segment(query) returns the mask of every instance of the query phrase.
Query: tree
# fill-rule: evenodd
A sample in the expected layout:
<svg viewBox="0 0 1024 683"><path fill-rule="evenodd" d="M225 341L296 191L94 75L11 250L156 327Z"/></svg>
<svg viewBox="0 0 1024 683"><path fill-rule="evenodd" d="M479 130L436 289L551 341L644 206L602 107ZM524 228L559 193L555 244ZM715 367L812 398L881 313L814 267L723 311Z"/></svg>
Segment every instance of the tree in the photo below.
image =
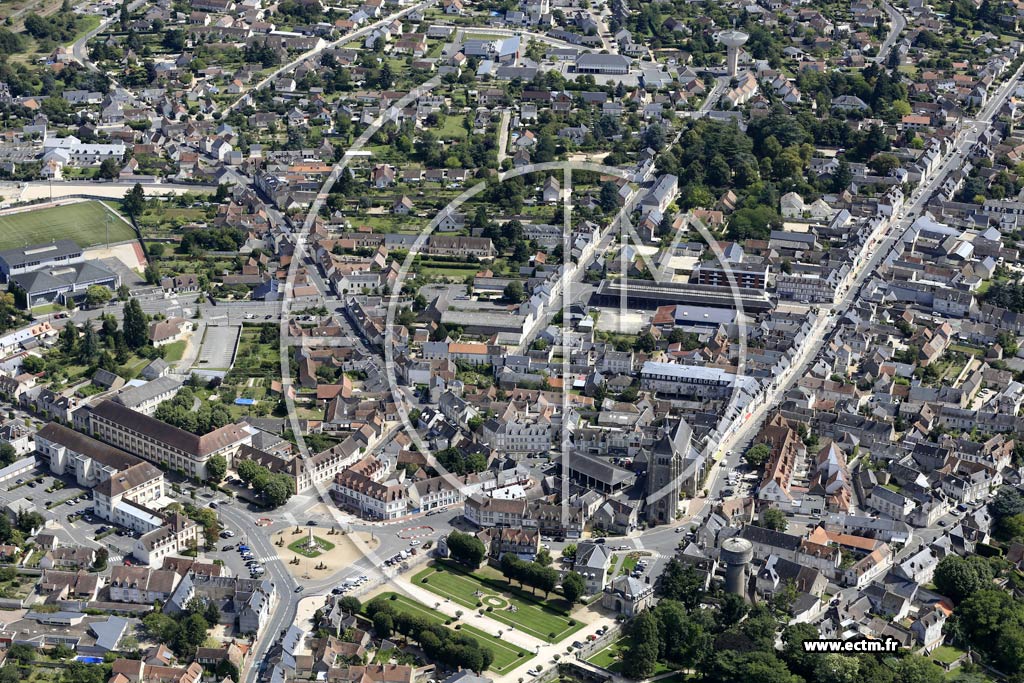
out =
<svg viewBox="0 0 1024 683"><path fill-rule="evenodd" d="M573 543L570 543L563 547L560 555L564 558L575 560L577 552L577 545Z"/></svg>
<svg viewBox="0 0 1024 683"><path fill-rule="evenodd" d="M262 468L259 464L251 460L240 460L235 463L235 470L239 478L248 485L253 481Z"/></svg>
<svg viewBox="0 0 1024 683"><path fill-rule="evenodd" d="M394 629L393 621L390 614L383 612L379 612L373 616L373 623L374 631L379 638L390 638Z"/></svg>
<svg viewBox="0 0 1024 683"><path fill-rule="evenodd" d="M118 159L114 157L106 157L101 163L98 172L98 178L111 180L119 177L120 171L120 164Z"/></svg>
<svg viewBox="0 0 1024 683"><path fill-rule="evenodd" d="M207 461L206 468L207 479L214 484L218 483L223 480L227 470L227 462L223 455L218 454L213 456Z"/></svg>
<svg viewBox="0 0 1024 683"><path fill-rule="evenodd" d="M94 307L104 305L110 301L113 295L110 289L105 286L99 285L90 285L86 291L86 300L88 305Z"/></svg>
<svg viewBox="0 0 1024 683"><path fill-rule="evenodd" d="M897 683L941 683L946 680L945 671L925 657L917 656L907 656L900 659L897 669Z"/></svg>
<svg viewBox="0 0 1024 683"><path fill-rule="evenodd" d="M820 638L819 630L814 625L803 623L797 623L785 627L782 632L781 637L783 644L782 655L789 665L790 669L808 679L815 668L820 655L816 653L811 653L804 649L803 643L808 640L816 640Z"/></svg>
<svg viewBox="0 0 1024 683"><path fill-rule="evenodd" d="M749 612L749 608L743 597L732 593L728 593L723 596L717 618L722 630L739 623Z"/></svg>
<svg viewBox="0 0 1024 683"><path fill-rule="evenodd" d="M137 183L126 193L122 203L122 207L127 215L134 218L141 214L145 206L145 193L141 184Z"/></svg>
<svg viewBox="0 0 1024 683"><path fill-rule="evenodd" d="M279 507L285 504L294 493L294 487L293 480L290 476L283 474L272 475L266 482L261 491L257 490L271 507Z"/></svg>
<svg viewBox="0 0 1024 683"><path fill-rule="evenodd" d="M456 561L474 568L479 567L486 553L485 545L476 536L452 530L447 539L447 545L452 558Z"/></svg>
<svg viewBox="0 0 1024 683"><path fill-rule="evenodd" d="M337 604L342 611L351 615L356 615L361 611L362 605L359 599L353 596L345 596L340 599Z"/></svg>
<svg viewBox="0 0 1024 683"><path fill-rule="evenodd" d="M217 677L222 680L225 678L229 678L236 683L238 682L240 676L240 672L235 664L229 660L223 659L217 664L216 671Z"/></svg>
<svg viewBox="0 0 1024 683"><path fill-rule="evenodd" d="M660 594L665 598L678 601L690 609L696 608L700 603L703 593L703 582L701 577L691 565L672 557L666 565L658 584Z"/></svg>
<svg viewBox="0 0 1024 683"><path fill-rule="evenodd" d="M102 571L106 569L109 559L109 551L105 548L99 548L96 552L94 561L92 567L95 571Z"/></svg>
<svg viewBox="0 0 1024 683"><path fill-rule="evenodd" d="M660 151L665 146L665 135L663 127L658 123L652 123L644 132L642 138L642 144L656 151Z"/></svg>
<svg viewBox="0 0 1024 683"><path fill-rule="evenodd" d="M78 331L75 325L68 323L61 330L59 334L59 348L65 355L73 355L78 339Z"/></svg>
<svg viewBox="0 0 1024 683"><path fill-rule="evenodd" d="M516 304L520 303L525 300L525 291L522 283L517 280L513 280L506 285L503 292L503 295L506 301Z"/></svg>
<svg viewBox="0 0 1024 683"><path fill-rule="evenodd" d="M92 365L96 363L100 352L100 341L96 333L89 324L86 324L82 337L78 346L77 356L82 364L87 365Z"/></svg>
<svg viewBox="0 0 1024 683"><path fill-rule="evenodd" d="M891 154L878 154L869 161L868 165L877 175L885 177L889 175L894 169L899 168L900 164L899 159L895 156Z"/></svg>
<svg viewBox="0 0 1024 683"><path fill-rule="evenodd" d="M619 207L619 198L618 189L612 181L607 181L601 185L599 200L600 208L606 213L610 213Z"/></svg>
<svg viewBox="0 0 1024 683"><path fill-rule="evenodd" d="M122 328L124 332L125 342L131 350L137 350L148 344L148 326L145 313L144 313L138 300L132 297L124 308Z"/></svg>
<svg viewBox="0 0 1024 683"><path fill-rule="evenodd" d="M1008 486L1004 486L998 490L996 494L988 505L988 509L997 523L1004 518L1024 513L1024 497L1015 488Z"/></svg>
<svg viewBox="0 0 1024 683"><path fill-rule="evenodd" d="M12 644L7 650L7 658L24 665L28 665L35 661L36 652L34 648L28 645L20 644Z"/></svg>
<svg viewBox="0 0 1024 683"><path fill-rule="evenodd" d="M196 650L205 641L209 625L202 614L195 613L187 616L181 623L181 627L176 640L172 645L179 656L186 657L193 657Z"/></svg>
<svg viewBox="0 0 1024 683"><path fill-rule="evenodd" d="M993 573L988 561L978 555L965 558L954 554L950 554L943 558L936 567L933 580L939 592L958 603L990 585L993 578Z"/></svg>
<svg viewBox="0 0 1024 683"><path fill-rule="evenodd" d="M586 588L585 582L582 576L578 573L574 571L569 571L562 580L562 593L566 600L571 604L578 602L585 592Z"/></svg>
<svg viewBox="0 0 1024 683"><path fill-rule="evenodd" d="M860 670L860 659L836 653L831 653L820 657L815 668L815 680L821 683L857 683L862 680L859 676Z"/></svg>
<svg viewBox="0 0 1024 683"><path fill-rule="evenodd" d="M15 449L10 443L4 443L0 445L0 467L12 464L18 457L17 451Z"/></svg>
<svg viewBox="0 0 1024 683"><path fill-rule="evenodd" d="M785 514L779 509L774 507L766 510L763 514L763 526L776 531L786 531L788 524Z"/></svg>
<svg viewBox="0 0 1024 683"><path fill-rule="evenodd" d="M644 679L649 677L654 673L659 653L659 645L660 641L658 623L651 611L645 611L635 618L629 629L630 641L623 658L622 674L633 679Z"/></svg>
<svg viewBox="0 0 1024 683"><path fill-rule="evenodd" d="M636 341L636 349L649 353L655 350L657 346L657 342L652 333L648 331L645 331L638 335Z"/></svg>
<svg viewBox="0 0 1024 683"><path fill-rule="evenodd" d="M746 452L746 460L754 467L761 467L767 462L771 455L771 450L768 445L762 443L754 446Z"/></svg>

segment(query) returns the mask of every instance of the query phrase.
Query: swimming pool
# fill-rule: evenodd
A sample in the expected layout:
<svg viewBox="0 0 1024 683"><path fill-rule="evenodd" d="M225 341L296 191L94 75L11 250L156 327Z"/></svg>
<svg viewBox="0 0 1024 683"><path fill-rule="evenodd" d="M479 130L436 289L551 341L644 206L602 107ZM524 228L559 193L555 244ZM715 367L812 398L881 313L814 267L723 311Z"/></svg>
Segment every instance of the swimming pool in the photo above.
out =
<svg viewBox="0 0 1024 683"><path fill-rule="evenodd" d="M75 661L90 664L96 664L103 663L104 661L103 657L83 656L75 656Z"/></svg>

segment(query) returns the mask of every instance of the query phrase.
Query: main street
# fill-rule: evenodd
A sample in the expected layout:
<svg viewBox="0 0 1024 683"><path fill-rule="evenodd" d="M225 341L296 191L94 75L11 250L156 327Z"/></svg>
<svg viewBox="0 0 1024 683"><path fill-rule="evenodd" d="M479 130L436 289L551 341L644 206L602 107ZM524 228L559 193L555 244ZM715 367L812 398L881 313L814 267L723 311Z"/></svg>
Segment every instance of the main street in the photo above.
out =
<svg viewBox="0 0 1024 683"><path fill-rule="evenodd" d="M706 498L692 519L702 522L724 485L721 474L735 469L743 452L759 431L761 423L770 410L781 402L782 398L806 372L841 317L860 296L863 285L923 211L929 199L949 174L961 166L961 161L977 141L979 134L991 123L1011 94L1024 69L1024 64L1000 86L979 113L978 118L968 123L944 157L938 169L918 187L903 210L903 217L881 223L878 232L869 238L850 272L837 291L837 298L829 313L819 315L790 365L769 387L752 409L740 413L717 449L717 454L725 456L712 467L708 480Z"/></svg>

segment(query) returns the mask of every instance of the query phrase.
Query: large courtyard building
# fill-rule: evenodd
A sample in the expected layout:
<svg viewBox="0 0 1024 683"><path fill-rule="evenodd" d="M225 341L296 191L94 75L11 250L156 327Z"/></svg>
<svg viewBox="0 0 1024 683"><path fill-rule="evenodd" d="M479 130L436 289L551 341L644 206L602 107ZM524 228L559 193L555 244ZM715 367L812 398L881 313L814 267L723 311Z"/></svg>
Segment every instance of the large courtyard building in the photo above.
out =
<svg viewBox="0 0 1024 683"><path fill-rule="evenodd" d="M92 434L100 439L156 464L179 471L190 477L201 479L206 478L206 464L214 455L221 455L230 463L243 445L250 445L254 431L250 426L239 424L230 424L201 436L183 430L109 400L104 400L90 410L89 427Z"/></svg>

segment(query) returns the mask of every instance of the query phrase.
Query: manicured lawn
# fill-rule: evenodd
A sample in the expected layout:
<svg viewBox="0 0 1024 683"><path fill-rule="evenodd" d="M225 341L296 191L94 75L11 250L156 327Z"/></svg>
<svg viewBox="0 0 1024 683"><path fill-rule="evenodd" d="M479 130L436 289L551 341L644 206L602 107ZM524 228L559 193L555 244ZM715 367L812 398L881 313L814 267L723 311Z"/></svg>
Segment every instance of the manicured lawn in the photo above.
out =
<svg viewBox="0 0 1024 683"><path fill-rule="evenodd" d="M463 139L467 136L467 132L464 126L465 116L457 115L448 115L439 131L439 136L445 139Z"/></svg>
<svg viewBox="0 0 1024 683"><path fill-rule="evenodd" d="M436 563L413 576L413 581L422 587L469 609L479 609L477 603L482 602L484 607L493 607L492 611L484 612L487 617L512 626L539 639L549 642L558 642L582 628L582 624L566 615L565 602L561 599L544 601L527 591L511 585L496 571L484 568L471 573L451 563Z"/></svg>
<svg viewBox="0 0 1024 683"><path fill-rule="evenodd" d="M598 652L586 661L595 665L611 671L617 671L621 667L620 652L623 639L619 639Z"/></svg>
<svg viewBox="0 0 1024 683"><path fill-rule="evenodd" d="M964 654L964 651L954 647L946 645L941 645L928 655L929 658L946 664L952 663Z"/></svg>
<svg viewBox="0 0 1024 683"><path fill-rule="evenodd" d="M307 547L308 539L306 535L288 545L289 550L295 552L308 558L315 558L319 556L323 553L331 550L336 546L328 541L317 536L313 537L319 548L318 550L312 550Z"/></svg>
<svg viewBox="0 0 1024 683"><path fill-rule="evenodd" d="M456 265L449 267L417 267L417 271L426 277L441 277L456 280L460 282L464 280L468 277L474 276L481 268L477 265L462 267Z"/></svg>
<svg viewBox="0 0 1024 683"><path fill-rule="evenodd" d="M621 638L598 652L586 661L592 664L603 668L614 673L620 673L622 668L621 654L627 643L627 638ZM653 677L670 671L670 668L663 662L656 662ZM687 675L680 673L681 678L678 680L684 680ZM662 680L677 679L673 676Z"/></svg>
<svg viewBox="0 0 1024 683"><path fill-rule="evenodd" d="M62 206L28 211L15 214L0 216L0 250L48 243L60 239L72 239L81 247L97 246L106 242L106 217L110 215L109 238L110 243L122 242L137 237L132 227L108 211L101 203L90 201Z"/></svg>
<svg viewBox="0 0 1024 683"><path fill-rule="evenodd" d="M505 674L531 659L534 655L524 650L492 636L483 631L465 623L459 622L460 627L457 632L471 637L493 653L494 657L490 670L500 676ZM445 615L421 604L404 595L395 593L385 593L379 596L387 600L398 611L417 614L437 624L444 625L447 620Z"/></svg>
<svg viewBox="0 0 1024 683"><path fill-rule="evenodd" d="M46 305L37 306L32 309L32 315L38 317L60 311L63 307L56 304L44 304Z"/></svg>
<svg viewBox="0 0 1024 683"><path fill-rule="evenodd" d="M622 564L618 574L631 574L635 569L639 559L639 555L635 554L629 554L623 558Z"/></svg>
<svg viewBox="0 0 1024 683"><path fill-rule="evenodd" d="M186 340L180 340L166 345L165 346L164 360L168 362L175 362L181 360L186 347Z"/></svg>

